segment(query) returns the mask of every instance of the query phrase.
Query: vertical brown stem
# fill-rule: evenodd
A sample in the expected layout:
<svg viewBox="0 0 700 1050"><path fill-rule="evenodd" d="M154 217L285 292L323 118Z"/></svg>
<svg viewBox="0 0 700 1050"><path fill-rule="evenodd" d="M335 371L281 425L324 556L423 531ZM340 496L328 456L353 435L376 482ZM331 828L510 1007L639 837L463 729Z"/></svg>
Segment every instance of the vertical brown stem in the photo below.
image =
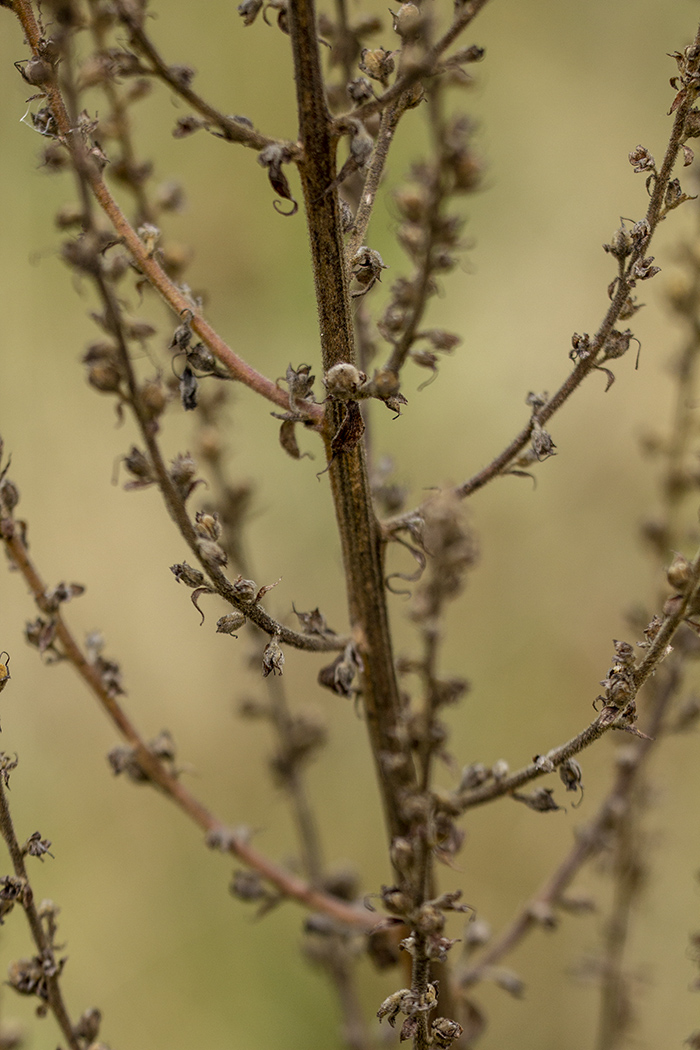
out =
<svg viewBox="0 0 700 1050"><path fill-rule="evenodd" d="M415 778L411 761L401 745L400 722L401 707L394 666L385 597L379 528L372 507L363 444L339 455L330 466L330 478L343 555L351 623L364 666L363 699L390 835L404 834L407 826L400 802L402 791ZM318 309L323 367L325 372L340 362L354 362L354 341L336 191L327 192L334 178L336 144L326 103L318 50L314 0L293 0L288 14L294 57L302 156L299 167L304 194ZM326 407L326 445L343 420L346 406L329 401Z"/></svg>

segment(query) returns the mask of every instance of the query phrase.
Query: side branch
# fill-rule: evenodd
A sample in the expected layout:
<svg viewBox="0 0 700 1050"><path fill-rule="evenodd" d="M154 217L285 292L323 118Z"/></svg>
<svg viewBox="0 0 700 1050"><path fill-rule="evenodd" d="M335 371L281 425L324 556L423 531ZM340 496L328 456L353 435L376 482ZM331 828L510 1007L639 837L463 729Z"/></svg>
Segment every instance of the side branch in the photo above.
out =
<svg viewBox="0 0 700 1050"><path fill-rule="evenodd" d="M596 367L601 354L637 281L637 267L647 255L654 234L659 224L665 216L664 207L671 175L683 143L687 137L687 123L689 114L698 96L698 87L688 86L676 110L673 126L661 168L655 180L645 218L648 229L647 236L641 238L628 257L624 273L620 275L609 307L591 343L586 356L581 358L574 369L551 399L532 418L528 425L492 463L457 488L457 493L463 498L470 495L504 470L516 455L522 451L528 442L535 422L543 426L568 399L581 383ZM700 61L700 26L693 44L694 54L688 63L691 75L697 80Z"/></svg>
<svg viewBox="0 0 700 1050"><path fill-rule="evenodd" d="M562 903L563 896L581 867L605 848L607 834L621 819L625 820L631 795L663 729L666 714L670 703L678 691L682 675L677 661L655 690L650 719L646 727L650 735L644 739L637 739L631 748L625 750L618 763L618 769L614 784L592 821L577 834L575 843L560 865L530 901L526 904L500 936L472 963L457 977L461 988L467 988L488 977L492 968L513 951L528 933L537 926L551 927L556 922L554 908Z"/></svg>
<svg viewBox="0 0 700 1050"><path fill-rule="evenodd" d="M338 126L351 119L364 120L395 102L421 79L434 75L440 71L440 59L444 53L484 7L489 0L471 0L465 4L458 1L455 5L456 14L449 28L443 35L425 54L400 76L390 88L377 98L366 102L358 106L353 110L336 118Z"/></svg>
<svg viewBox="0 0 700 1050"><path fill-rule="evenodd" d="M71 1050L80 1050L84 1043L79 1039L66 1007L59 979L60 967L55 958L54 946L47 936L38 913L25 865L23 852L16 835L7 800L8 774L4 769L0 774L0 832L9 852L15 876L24 884L21 901L44 974L47 1001L53 1015Z"/></svg>
<svg viewBox="0 0 700 1050"><path fill-rule="evenodd" d="M183 77L181 69L169 65L163 58L143 28L144 10L137 11L122 0L115 0L114 4L119 20L128 30L131 43L151 65L151 72L168 86L211 124L219 128L221 137L228 141L238 143L261 152L267 145L278 144L278 140L263 135L247 124L223 113L210 104L191 88L187 77ZM284 146L290 155L290 159L295 159L297 150L294 144L284 142Z"/></svg>
<svg viewBox="0 0 700 1050"><path fill-rule="evenodd" d="M71 153L76 169L84 172L95 198L110 221L119 238L131 255L135 264L179 319L186 313L191 316L191 325L202 341L228 369L232 377L283 409L288 410L290 406L287 393L240 358L211 327L191 301L166 274L126 218L108 188L97 165L85 156L78 129L72 127L56 78L52 76L42 87L57 126L60 140ZM35 55L39 55L41 35L29 0L15 0L13 8L21 23L30 46ZM310 404L308 414L318 424L322 417L322 408Z"/></svg>
<svg viewBox="0 0 700 1050"><path fill-rule="evenodd" d="M671 651L670 643L691 609L695 609L700 589L700 549L688 567L688 583L685 593L677 596L669 603L671 611L661 620L656 620L655 633L639 666L630 671L630 686L622 706L618 706L608 697L601 713L591 724L569 741L540 756L527 766L502 779L489 781L477 787L460 792L454 798L455 814L511 793L527 783L551 772L593 743L609 730L616 729L629 732L636 717L636 698L644 683L655 673Z"/></svg>
<svg viewBox="0 0 700 1050"><path fill-rule="evenodd" d="M90 690L122 737L133 750L134 758L148 780L158 787L206 833L208 844L229 854L257 872L278 890L280 894L351 927L368 930L376 925L377 917L319 890L290 872L275 864L251 846L245 834L233 832L190 793L147 745L116 698L107 687L97 667L88 660L60 613L47 598L48 589L30 559L16 523L11 518L1 518L0 535L12 560L29 586L38 608L54 622L56 639L60 642L62 656L69 661Z"/></svg>

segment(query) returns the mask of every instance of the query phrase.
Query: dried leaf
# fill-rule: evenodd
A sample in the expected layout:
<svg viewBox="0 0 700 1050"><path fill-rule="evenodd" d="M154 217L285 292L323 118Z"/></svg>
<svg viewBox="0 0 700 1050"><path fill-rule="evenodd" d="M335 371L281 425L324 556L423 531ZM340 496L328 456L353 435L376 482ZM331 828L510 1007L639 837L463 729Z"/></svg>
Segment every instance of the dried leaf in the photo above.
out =
<svg viewBox="0 0 700 1050"><path fill-rule="evenodd" d="M192 603L200 614L201 618L200 626L204 624L205 616L199 605L197 600L201 595L214 593L214 589L208 586L202 586L204 587L199 587L192 592L191 597Z"/></svg>
<svg viewBox="0 0 700 1050"><path fill-rule="evenodd" d="M293 459L298 460L305 458L314 458L309 452L301 453L296 439L295 427L299 420L291 419L284 419L281 425L279 436L280 443L282 447Z"/></svg>
<svg viewBox="0 0 700 1050"><path fill-rule="evenodd" d="M185 410L194 410L197 406L197 396L198 382L194 373L189 365L186 365L180 378L179 387L181 401L182 405Z"/></svg>
<svg viewBox="0 0 700 1050"><path fill-rule="evenodd" d="M301 625L304 633L324 636L336 634L333 630L329 628L325 619L318 607L310 612L301 612L296 609L293 604L293 610Z"/></svg>
<svg viewBox="0 0 700 1050"><path fill-rule="evenodd" d="M349 401L345 418L333 438L331 444L332 457L331 462L339 455L352 450L363 435L365 428L359 405L356 401Z"/></svg>
<svg viewBox="0 0 700 1050"><path fill-rule="evenodd" d="M294 215L298 209L298 204L292 195L287 178L282 169L282 165L290 159L286 150L276 142L264 148L258 156L258 161L262 166L267 168L269 180L273 188L280 197L292 203L292 210L285 212L280 209L279 202L275 201L273 205L280 214L287 216Z"/></svg>
<svg viewBox="0 0 700 1050"><path fill-rule="evenodd" d="M273 584L269 585L264 585L260 587L255 596L254 601L256 603L260 601L264 595L278 585L281 581L282 577L279 577Z"/></svg>

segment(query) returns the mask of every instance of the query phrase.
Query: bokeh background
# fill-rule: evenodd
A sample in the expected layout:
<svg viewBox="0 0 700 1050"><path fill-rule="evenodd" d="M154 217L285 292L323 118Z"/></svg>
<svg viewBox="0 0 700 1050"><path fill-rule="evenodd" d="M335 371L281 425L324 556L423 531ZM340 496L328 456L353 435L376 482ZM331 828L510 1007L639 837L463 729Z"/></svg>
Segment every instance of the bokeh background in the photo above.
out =
<svg viewBox="0 0 700 1050"><path fill-rule="evenodd" d="M642 176L633 174L626 155L641 141L659 158L669 134L674 52L693 38L699 7L690 0L590 0L585 4L492 0L465 40L487 48L473 87L459 99L479 123L478 144L487 166L482 190L464 203L470 249L433 307L432 322L462 332L465 341L427 390L416 392L426 373L407 369L408 408L396 422L380 407L373 437L415 502L430 485L462 480L490 460L527 418L526 393L556 388L566 374L572 331L595 331L606 307L613 262L601 249L624 216L637 220L647 207ZM111 403L87 387L78 358L96 331L86 316L94 301L60 263L53 214L74 192L68 177L48 177L38 164L42 141L22 122L28 90L11 65L26 54L17 22L0 12L0 422L37 564L49 582L80 580L88 592L65 610L78 635L99 627L125 675L127 709L147 737L170 728L194 791L227 822L255 827L259 847L283 861L295 851L287 803L268 776L269 730L236 715L239 698L261 691L245 662L246 645L216 634L213 598L205 627L167 568L187 555L154 491L127 493L113 483L114 465L137 437L130 421L118 426ZM158 794L113 777L105 760L116 734L67 666L44 667L21 635L35 611L17 574L0 575L0 648L12 653L12 680L0 703L3 749L20 754L10 796L20 837L40 829L56 857L31 866L37 894L57 901L67 955L65 986L71 1009L102 1008L104 1040L113 1047L312 1050L340 1045L334 993L299 954L301 911L288 903L261 921L226 892L232 864L205 849L197 831ZM456 765L503 758L516 768L587 725L616 638L630 637L624 614L631 604L657 602L664 574L639 543L639 527L658 502L656 467L640 456L640 436L667 423L672 391L668 366L682 339L662 301L680 241L694 233L689 205L665 222L653 250L664 272L640 290L647 306L633 322L643 350L635 372L633 351L615 367L617 383L604 395L604 377L594 375L550 427L559 453L537 470L537 486L516 477L498 481L470 501L482 557L450 619L443 670L470 678L473 691L450 717ZM156 178L183 180L188 207L168 221L167 236L193 247L189 284L206 291L208 316L236 350L269 376L283 375L289 362L320 365L303 216L281 219L255 155L203 134L177 142L170 131L183 106L158 89L139 109L138 146L156 165ZM637 987L635 1041L639 1046L679 1046L699 1020L686 944L698 921L697 737L669 740L655 764L647 852L652 871L628 948ZM268 407L242 388L233 392L229 434L231 478L256 483L247 539L258 583L283 579L266 601L279 617L319 605L337 631L345 626L344 595L327 480L315 478L320 461L291 462L280 449ZM195 66L198 90L226 111L247 115L266 133L295 136L291 62L286 37L261 23L245 31L232 2L154 4L153 35L169 60ZM480 1045L582 1049L593 1045L599 990L575 976L597 949L609 891L604 878L585 869L576 885L601 903L597 915L565 919L556 934L535 933L510 962L528 981L523 1000L485 985L477 994L492 1022ZM507 800L469 815L459 869L444 876L498 930L559 860L610 784L615 741L607 738L583 758L586 795L578 810L539 815ZM369 893L391 878L362 722L353 706L320 691L314 680L322 659L289 652L284 676L293 704L319 710L329 725L329 745L309 773L329 864L352 863ZM31 1050L55 1047L53 1022L32 1020L33 1004L0 989L0 1015L23 1023ZM385 285L408 266L393 238L397 218L387 202L378 211L369 238L388 264ZM426 139L420 106L399 130L388 188L398 183ZM0 931L0 969L31 950L21 914L13 913ZM360 979L368 1017L401 980L362 965ZM173 409L162 434L169 456L191 447L190 419ZM399 653L415 644L403 599L390 600ZM148 296L138 312L162 325L155 351L168 343L173 323Z"/></svg>

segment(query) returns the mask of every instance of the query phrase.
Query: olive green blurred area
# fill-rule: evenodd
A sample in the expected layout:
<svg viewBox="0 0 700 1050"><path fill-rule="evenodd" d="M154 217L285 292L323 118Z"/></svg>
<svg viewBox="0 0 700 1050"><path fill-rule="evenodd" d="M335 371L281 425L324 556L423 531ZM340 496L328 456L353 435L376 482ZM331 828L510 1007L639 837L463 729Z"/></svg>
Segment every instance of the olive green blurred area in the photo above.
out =
<svg viewBox="0 0 700 1050"><path fill-rule="evenodd" d="M615 263L602 249L623 217L637 221L647 208L643 175L634 175L627 154L640 142L661 158L671 126L673 52L692 40L700 8L689 0L590 0L585 4L492 0L463 41L487 49L470 88L453 97L475 120L485 172L480 192L460 202L469 249L431 307L428 323L460 332L464 342L422 392L427 373L407 366L404 390L409 403L399 420L378 405L371 426L375 458L390 457L411 506L433 486L463 480L492 459L527 421L526 393L556 389L568 372L572 332L595 332L605 311ZM2 8L0 21L0 426L36 563L48 585L77 580L87 591L65 609L78 638L97 628L124 674L127 710L146 737L171 730L188 787L226 823L251 827L260 850L294 867L298 851L288 802L270 780L270 728L237 714L243 697L265 698L258 668L250 670L247 642L214 633L222 602L203 597L204 625L168 567L188 556L155 491L125 492L116 466L139 436L85 380L79 357L96 334L93 293L62 265L54 212L75 197L71 178L40 169L41 138L23 120L30 90L12 66L27 53L14 15ZM318 1050L342 1045L334 990L301 954L303 912L287 902L262 919L227 892L232 868L164 797L112 775L105 754L120 741L69 666L45 666L23 640L24 623L36 614L20 576L4 569L0 579L0 649L10 652L12 679L0 698L1 748L20 757L9 795L20 839L39 829L55 857L31 865L35 894L56 901L66 956L64 986L74 1016L94 1004L104 1012L102 1039L113 1048ZM558 455L536 468L537 480L502 478L469 501L481 557L447 622L440 668L472 682L463 706L449 711L453 765L439 767L439 784L452 788L463 764L504 759L515 769L588 725L616 637L634 641L624 615L635 604L658 609L664 573L639 541L640 525L658 507L658 466L641 456L640 437L668 427L673 393L669 367L684 338L663 302L681 242L695 235L692 204L666 220L652 250L663 272L638 291L646 306L632 323L643 348L635 371L634 350L613 366L615 385L596 373L550 424ZM154 161L154 183L177 179L185 186L187 208L163 221L164 237L193 249L187 282L206 297L206 314L237 353L273 379L303 361L321 373L304 215L282 218L255 154L204 133L176 141L171 129L188 108L158 87L134 111L137 155ZM232 389L226 436L230 479L255 486L246 540L257 583L281 581L264 602L279 619L319 606L337 632L347 627L339 549L320 445L302 434L302 446L316 457L293 462L281 449L269 406L243 388ZM698 737L669 739L653 764L646 825L650 873L628 947L637 1046L679 1046L698 1023L687 937L698 925ZM581 1050L594 1045L599 992L595 981L582 979L599 949L610 893L601 872L585 869L575 891L594 896L597 912L563 919L557 932L535 932L508 962L527 981L524 999L486 985L474 994L491 1019L480 1046ZM243 26L233 3L154 3L150 31L167 60L196 67L196 88L223 111L246 115L267 135L297 137L289 40L274 25ZM606 738L581 759L586 794L577 810L557 785L564 811L539 815L508 799L468 815L463 853L442 878L499 931L559 862L611 783L616 741ZM361 712L315 684L324 658L288 651L284 679L293 709L312 709L328 723L329 743L307 774L329 868L353 866L367 895L392 879ZM394 238L399 219L389 197L427 143L426 106L406 115L369 239L389 268L367 303L379 315L391 282L409 268ZM21 1022L30 1050L47 1050L58 1043L53 1021L33 1018L33 1004L2 988L0 1017ZM162 363L176 322L152 296L129 292L128 310L159 325L147 353ZM358 982L370 1026L382 999L405 981L398 972L378 975L363 961ZM160 434L168 458L194 446L192 419L173 404ZM32 947L18 911L0 928L0 971ZM389 598L398 654L414 652L417 642L405 596ZM376 43L395 46L384 4L367 5L388 23ZM391 551L390 568L411 573L409 556ZM98 116L108 104L94 92L89 103ZM192 511L208 499L200 488L191 498Z"/></svg>

